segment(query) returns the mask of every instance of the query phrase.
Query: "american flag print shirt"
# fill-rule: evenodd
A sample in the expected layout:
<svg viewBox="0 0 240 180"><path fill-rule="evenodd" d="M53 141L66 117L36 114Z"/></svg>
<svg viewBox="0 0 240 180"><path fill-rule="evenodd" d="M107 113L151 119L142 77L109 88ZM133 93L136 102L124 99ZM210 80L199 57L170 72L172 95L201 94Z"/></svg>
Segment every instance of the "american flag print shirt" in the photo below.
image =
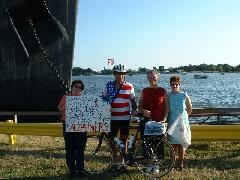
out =
<svg viewBox="0 0 240 180"><path fill-rule="evenodd" d="M130 110L131 102L130 100L135 98L134 89L133 85L132 84L128 82L124 82L117 96L114 100L113 99L118 91L118 88L116 87L116 83L115 81L111 81L107 83L105 89L103 93L104 96L110 96L113 101L112 103L111 106L111 120L130 120Z"/></svg>

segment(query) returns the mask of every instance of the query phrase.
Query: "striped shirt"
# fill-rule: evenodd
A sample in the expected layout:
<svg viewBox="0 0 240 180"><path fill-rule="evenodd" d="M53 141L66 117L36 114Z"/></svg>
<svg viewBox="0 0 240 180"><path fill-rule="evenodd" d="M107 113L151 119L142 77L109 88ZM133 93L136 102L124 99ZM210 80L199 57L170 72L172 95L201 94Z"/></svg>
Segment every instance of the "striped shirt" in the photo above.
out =
<svg viewBox="0 0 240 180"><path fill-rule="evenodd" d="M111 105L111 120L130 120L130 109L131 103L130 99L134 99L135 98L134 89L133 85L131 83L125 82L123 84L119 92L119 93L115 99L114 98L117 92L118 92L118 88L116 87L116 83L115 81L111 81L107 83L105 89L103 93L104 96L110 96L111 100L113 100L113 101Z"/></svg>

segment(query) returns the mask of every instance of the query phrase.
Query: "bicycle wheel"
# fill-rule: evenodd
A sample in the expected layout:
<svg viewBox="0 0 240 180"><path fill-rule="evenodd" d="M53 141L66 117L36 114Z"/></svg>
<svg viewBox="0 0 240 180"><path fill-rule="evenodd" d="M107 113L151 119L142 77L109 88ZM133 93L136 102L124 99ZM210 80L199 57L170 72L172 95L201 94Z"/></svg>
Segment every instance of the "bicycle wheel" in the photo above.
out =
<svg viewBox="0 0 240 180"><path fill-rule="evenodd" d="M137 144L136 143L135 159L135 163L139 170L145 175L151 178L160 178L164 176L170 172L173 168L175 164L175 155L174 150L169 142L164 138L144 138L144 139Z"/></svg>
<svg viewBox="0 0 240 180"><path fill-rule="evenodd" d="M97 136L88 136L85 151L85 170L91 174L99 174L104 172L108 170L110 167L112 160L112 151L108 143L105 139L105 138L99 135Z"/></svg>

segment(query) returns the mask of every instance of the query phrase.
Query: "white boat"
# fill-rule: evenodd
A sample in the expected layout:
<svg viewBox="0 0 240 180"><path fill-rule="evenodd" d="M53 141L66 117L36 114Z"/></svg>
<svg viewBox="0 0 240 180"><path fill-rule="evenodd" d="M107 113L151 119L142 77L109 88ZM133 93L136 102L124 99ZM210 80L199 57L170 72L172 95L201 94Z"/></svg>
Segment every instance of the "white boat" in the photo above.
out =
<svg viewBox="0 0 240 180"><path fill-rule="evenodd" d="M203 75L195 74L194 77L194 79L205 79L209 76L206 75Z"/></svg>

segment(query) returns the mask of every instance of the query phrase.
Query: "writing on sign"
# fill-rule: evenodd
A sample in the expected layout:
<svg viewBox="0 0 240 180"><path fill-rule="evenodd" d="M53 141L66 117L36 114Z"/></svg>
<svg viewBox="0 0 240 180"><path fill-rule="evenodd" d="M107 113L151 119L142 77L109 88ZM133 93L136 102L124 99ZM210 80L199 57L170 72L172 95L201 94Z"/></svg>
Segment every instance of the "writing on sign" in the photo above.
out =
<svg viewBox="0 0 240 180"><path fill-rule="evenodd" d="M110 109L110 105L106 102L103 101L101 97L93 95L84 95L80 96L67 96L66 99L66 132L109 132L110 130L110 116L111 118Z"/></svg>

